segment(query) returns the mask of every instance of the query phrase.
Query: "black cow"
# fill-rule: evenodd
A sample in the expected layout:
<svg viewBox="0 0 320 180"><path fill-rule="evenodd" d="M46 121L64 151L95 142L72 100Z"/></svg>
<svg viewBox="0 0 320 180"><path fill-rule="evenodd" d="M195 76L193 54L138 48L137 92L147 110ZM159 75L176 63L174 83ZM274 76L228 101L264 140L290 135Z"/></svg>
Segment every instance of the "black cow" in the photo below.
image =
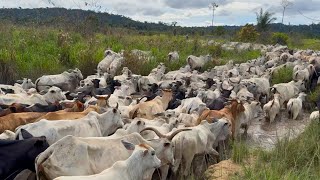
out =
<svg viewBox="0 0 320 180"><path fill-rule="evenodd" d="M152 83L154 84L148 84L148 88L145 93L145 94L142 98L141 97L139 101L144 98L147 98L146 102L149 101L153 100L153 99L161 94L161 91L159 87L156 83Z"/></svg>
<svg viewBox="0 0 320 180"><path fill-rule="evenodd" d="M225 103L228 101L228 97L229 98L234 87L230 90L226 89L223 89L221 85L221 95L216 99L208 103L207 106L210 110L220 110L224 108L225 107Z"/></svg>
<svg viewBox="0 0 320 180"><path fill-rule="evenodd" d="M33 137L30 133L23 129L21 129L21 134L25 140L0 140L0 179L13 179L13 174L17 175L21 170L28 169L35 172L35 158L41 153L46 150L49 146L44 136L38 137Z"/></svg>
<svg viewBox="0 0 320 180"><path fill-rule="evenodd" d="M121 86L121 83L117 80L112 80L108 83L107 87L103 88L95 88L94 90L94 94L99 95L108 95L113 94L114 90L115 92L115 87L117 86Z"/></svg>
<svg viewBox="0 0 320 180"><path fill-rule="evenodd" d="M172 88L172 92L173 92L172 96L173 96L171 101L169 102L167 110L168 109L174 109L181 105L181 100L185 99L186 93L185 95L186 90L183 86L182 82L178 81L174 83L173 82Z"/></svg>
<svg viewBox="0 0 320 180"><path fill-rule="evenodd" d="M38 103L37 103L33 105L26 108L25 107L26 111L31 112L54 112L60 110L62 110L62 106L58 103L52 103L48 105L42 105Z"/></svg>

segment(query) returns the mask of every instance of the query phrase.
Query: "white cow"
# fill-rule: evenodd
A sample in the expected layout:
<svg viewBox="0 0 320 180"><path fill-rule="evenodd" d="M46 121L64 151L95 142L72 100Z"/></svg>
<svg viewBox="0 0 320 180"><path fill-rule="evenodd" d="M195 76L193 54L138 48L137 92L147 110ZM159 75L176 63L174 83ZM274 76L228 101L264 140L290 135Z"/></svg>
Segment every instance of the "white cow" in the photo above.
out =
<svg viewBox="0 0 320 180"><path fill-rule="evenodd" d="M27 105L32 105L37 103L43 105L48 105L48 103L54 103L58 101L64 100L67 98L66 97L63 93L60 88L56 87L51 87L46 94L42 95L36 93L34 94L29 95L24 93L0 95L0 104L9 105L13 104L14 103L26 104Z"/></svg>
<svg viewBox="0 0 320 180"><path fill-rule="evenodd" d="M5 130L1 135L0 133L0 139L7 140L15 140L15 133L9 130Z"/></svg>
<svg viewBox="0 0 320 180"><path fill-rule="evenodd" d="M161 162L155 154L155 150L151 147L145 144L140 144L135 146L135 145L125 141L121 141L127 150L134 151L131 155L127 160L123 161L118 161L109 168L96 175L84 176L64 176L54 179L57 180L81 180L81 179L85 180L89 179L90 180L114 180L118 179L125 180L141 180L146 172L153 169L160 168Z"/></svg>
<svg viewBox="0 0 320 180"><path fill-rule="evenodd" d="M206 63L210 61L211 61L211 56L209 55L197 57L193 55L189 55L191 56L188 56L187 60L186 60L188 64L191 68L192 69L194 69L201 70Z"/></svg>
<svg viewBox="0 0 320 180"><path fill-rule="evenodd" d="M203 121L197 126L189 128L193 130L189 131L185 131L180 133L172 139L172 143L174 144L175 160L173 170L175 174L181 164L183 158L186 165L182 166L183 167L182 172L184 176L188 176L190 172L190 167L193 159L196 154L200 154L204 153L216 155L220 154L213 148L217 147L219 140L224 140L230 135L228 120L222 119L217 122L210 124L206 121Z"/></svg>
<svg viewBox="0 0 320 180"><path fill-rule="evenodd" d="M305 101L305 97L307 96L304 92L298 94L300 95L296 98L292 98L288 101L287 105L288 115L289 113L289 118L293 118L291 119L296 120L296 118L297 118L300 113L301 115L303 104L301 104Z"/></svg>
<svg viewBox="0 0 320 180"><path fill-rule="evenodd" d="M46 136L48 143L51 145L56 142L60 139L68 135L71 135L81 137L98 137L107 136L115 132L118 128L123 126L123 123L120 117L120 114L118 110L114 108L110 108L108 111L102 114L97 114L99 113L93 111L84 117L77 120L69 120L49 121L44 119L37 122L24 125L19 127L16 133L19 137L19 139L22 139L20 135L20 130L23 129L27 130L31 134L36 137L41 136Z"/></svg>
<svg viewBox="0 0 320 180"><path fill-rule="evenodd" d="M61 90L66 91L74 92L77 87L80 83L80 82L83 78L83 76L80 70L76 68L77 69L65 71L63 73L55 75L46 75L39 78L35 81L36 88L38 92L43 91L45 91L46 92L50 87L55 86L60 88Z"/></svg>
<svg viewBox="0 0 320 180"><path fill-rule="evenodd" d="M266 104L263 107L263 109L265 113L266 118L270 121L271 124L275 119L276 117L280 112L280 106L281 108L280 100L282 99L280 94L276 93L274 96L274 99L270 101Z"/></svg>
<svg viewBox="0 0 320 180"><path fill-rule="evenodd" d="M162 165L174 162L173 147L171 143L172 138L178 133L183 130L178 130L168 137L160 134L159 133L160 139L146 140L138 133L133 133L119 138L97 137L83 138L71 136L67 136L58 141L54 144L50 146L47 150L40 154L36 160L36 170L37 176L41 175L47 177L44 179L53 179L60 176L66 176L89 175L97 174L110 167L117 161L124 160L128 158L132 152L128 152L122 145L121 140L129 141L134 144L147 144L155 149L157 157L161 160ZM154 170L151 171L147 179L151 179ZM116 156L111 156L109 155L116 152Z"/></svg>
<svg viewBox="0 0 320 180"><path fill-rule="evenodd" d="M170 52L168 55L168 58L169 62L174 62L178 61L180 57L179 56L178 52L176 51L172 51L174 52Z"/></svg>

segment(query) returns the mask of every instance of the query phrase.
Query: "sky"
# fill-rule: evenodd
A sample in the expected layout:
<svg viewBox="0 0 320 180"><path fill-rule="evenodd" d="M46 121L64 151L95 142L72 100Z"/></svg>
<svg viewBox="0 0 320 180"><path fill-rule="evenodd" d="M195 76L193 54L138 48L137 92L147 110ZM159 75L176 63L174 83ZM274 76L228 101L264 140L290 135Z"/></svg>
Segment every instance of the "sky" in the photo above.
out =
<svg viewBox="0 0 320 180"><path fill-rule="evenodd" d="M215 2L218 6L215 11L214 16L214 25L243 25L247 23L256 23L256 13L262 8L274 13L277 20L274 22L281 22L282 16L282 11L281 0L0 0L0 7L11 8L19 8L60 7L75 9L93 10L115 14L123 15L139 21L157 22L161 21L167 23L177 22L179 26L210 26L212 21L212 11L209 7L210 2ZM291 0L292 4L286 11L284 20L284 24L303 24L320 23L320 0Z"/></svg>

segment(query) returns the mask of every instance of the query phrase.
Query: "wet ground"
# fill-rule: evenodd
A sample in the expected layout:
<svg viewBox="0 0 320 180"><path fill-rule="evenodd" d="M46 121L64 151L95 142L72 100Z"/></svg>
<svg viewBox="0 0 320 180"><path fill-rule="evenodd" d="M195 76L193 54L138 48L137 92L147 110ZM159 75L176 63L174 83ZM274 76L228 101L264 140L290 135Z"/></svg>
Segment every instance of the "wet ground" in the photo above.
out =
<svg viewBox="0 0 320 180"><path fill-rule="evenodd" d="M274 146L277 141L283 139L284 137L288 137L291 139L296 137L303 132L310 122L309 117L311 113L303 113L303 115L298 117L297 120L288 119L288 115L286 112L282 112L280 116L272 123L266 122L262 115L258 118L255 119L249 127L248 132L248 136L246 140L249 146L254 147L261 147L266 150L271 150Z"/></svg>

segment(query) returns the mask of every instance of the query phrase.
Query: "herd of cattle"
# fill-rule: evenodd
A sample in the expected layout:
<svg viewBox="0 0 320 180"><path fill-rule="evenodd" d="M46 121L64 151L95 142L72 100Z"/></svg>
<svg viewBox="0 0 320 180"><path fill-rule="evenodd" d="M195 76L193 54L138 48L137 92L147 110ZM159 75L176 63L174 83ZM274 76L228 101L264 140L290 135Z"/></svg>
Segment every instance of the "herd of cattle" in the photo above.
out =
<svg viewBox="0 0 320 180"><path fill-rule="evenodd" d="M286 46L265 46L263 56L240 64L234 64L232 60L225 65L215 67L202 73L198 71L210 60L210 56L189 56L186 61L187 65L175 71L166 72L166 67L161 63L146 76L133 74L128 68L124 67L121 75L116 75L124 60L123 54L107 50L104 58L97 67L97 74L84 78L79 69L69 70L57 75L46 75L39 78L34 83L29 79L24 79L13 85L0 85L0 155L0 179L28 179L32 178L43 179L126 179L131 180L152 179L155 169L159 168L162 180L172 177L179 172L185 177L190 175L190 169L195 155L206 154L217 156L222 152L221 144L231 139L236 141L239 136L246 135L251 122L263 113L266 121L272 124L280 113L287 112L290 119L297 119L301 113L307 92L314 90L319 82L320 70L320 53L309 50L290 51ZM271 76L284 67L292 67L294 72L291 82L271 85ZM168 54L169 61L179 60L179 53L175 51ZM310 116L319 118L319 110Z"/></svg>

